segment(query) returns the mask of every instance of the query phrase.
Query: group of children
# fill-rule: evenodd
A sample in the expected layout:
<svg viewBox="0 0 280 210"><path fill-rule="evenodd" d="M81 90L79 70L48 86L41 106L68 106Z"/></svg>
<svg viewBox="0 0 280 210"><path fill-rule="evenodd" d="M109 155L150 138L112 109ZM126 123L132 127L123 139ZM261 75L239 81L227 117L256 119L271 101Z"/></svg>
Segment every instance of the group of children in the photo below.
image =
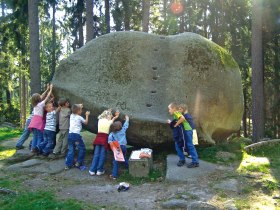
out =
<svg viewBox="0 0 280 210"><path fill-rule="evenodd" d="M58 108L55 109L53 105L52 86L51 84L42 95L36 93L32 95L32 102L33 110L25 125L25 129L23 134L17 143L16 148L22 150L24 141L28 138L31 130L34 135L30 144L30 151L38 155L57 157L66 156L65 165L66 171L74 166L83 170L85 169L84 161L86 150L84 141L80 133L82 129L82 124L88 124L90 112L85 112L85 119L81 116L83 107L83 104L73 104L70 110L69 100L62 98L58 101ZM119 118L120 112L116 111L113 117L112 110L108 109L98 116L98 133L93 141L94 151L92 162L89 171L89 175L103 175L105 172L104 166L106 159L106 155L109 150L109 143L115 141L119 142L125 161L125 167L128 168L128 162L126 156L126 144L127 146L126 131L129 126L129 117L125 115L125 123L115 120ZM197 153L192 141L193 130L194 126L192 118L187 112L187 108L185 104L179 105L172 103L168 106L169 112L174 117L174 121L169 120L170 126L173 130L173 136L175 143L175 148L179 157L178 167L185 165L185 157L184 152L186 152L191 156L192 162L186 166L192 168L200 166ZM118 162L113 158L113 169L110 178L116 179L118 175ZM74 160L75 150L78 150L78 156L76 161ZM59 129L57 141L56 139L57 129Z"/></svg>
<svg viewBox="0 0 280 210"><path fill-rule="evenodd" d="M59 107L55 109L53 105L52 88L53 88L51 84L42 95L38 94L33 94L31 99L33 108L32 113L26 122L25 129L21 137L16 144L16 149L24 149L23 144L29 136L31 130L33 135L30 145L31 152L40 155L54 157L62 157L66 155L65 164L66 164L65 169L67 170L73 167L76 167L82 170L86 168L84 164L84 160L86 152L85 143L80 133L82 129L82 124L88 124L90 112L88 110L85 114L85 119L81 116L83 107L83 104L73 104L70 110L70 104L67 99L61 98L58 102ZM115 111L115 116L112 115L112 110L105 110L101 115L98 116L98 132L96 137L93 141L94 149L94 153L92 163L89 172L90 175L101 175L105 173L104 166L107 152L109 149L109 143L113 141L118 141L122 150L125 160L125 167L128 168L128 162L126 156L126 146L127 142L126 137L126 131L129 125L129 117L125 115L125 121L123 125L120 121L115 121L120 115L119 111ZM113 168L111 178L116 179L118 175L118 162L113 159ZM78 151L78 156L76 162L74 159L76 148ZM59 131L57 140L56 141L57 127L57 123Z"/></svg>

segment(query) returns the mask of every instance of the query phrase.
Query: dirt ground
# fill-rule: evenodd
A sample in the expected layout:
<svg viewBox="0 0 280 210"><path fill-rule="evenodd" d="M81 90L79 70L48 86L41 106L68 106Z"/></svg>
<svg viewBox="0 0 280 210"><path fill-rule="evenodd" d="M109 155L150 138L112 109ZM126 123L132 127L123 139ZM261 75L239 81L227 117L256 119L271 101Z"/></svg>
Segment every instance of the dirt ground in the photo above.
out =
<svg viewBox="0 0 280 210"><path fill-rule="evenodd" d="M180 182L171 182L165 179L165 175L152 181L150 180L129 180L131 186L129 190L124 192L118 192L117 188L120 181L126 181L125 178L115 180L111 180L109 177L111 170L111 166L112 154L107 155L107 162L105 167L106 173L101 176L90 176L87 169L83 171L73 168L67 171L64 170L64 158L53 160L35 156L30 156L30 151L25 149L19 151L15 154L7 161L0 163L0 177L8 177L19 181L23 189L30 191L46 190L55 193L58 199L67 199L72 198L106 209L162 209L165 202L171 201L175 203L171 208L177 208L177 201L183 201L189 204L196 202L203 202L211 204L219 209L244 209L238 207L233 199L237 200L242 198L246 184L251 177L243 177L237 176L235 172L236 166L228 167L228 170L219 169L211 173L200 174L199 179L192 179L188 181ZM155 161L154 167L164 172L166 159L159 159ZM229 179L233 181L233 186L229 184L218 189L214 187L216 184ZM273 200L269 197L265 197L266 201L265 209L275 209ZM90 166L92 155L88 151L85 162L88 168ZM249 198L258 200L262 195L255 196L254 194L250 195L246 194ZM123 166L120 171L121 174L127 173ZM251 205L248 209L263 209L261 208L256 208ZM10 142L8 144L12 145L14 143ZM26 163L26 165L21 165L22 163ZM207 210L212 208L203 208ZM21 161L30 160L26 162Z"/></svg>

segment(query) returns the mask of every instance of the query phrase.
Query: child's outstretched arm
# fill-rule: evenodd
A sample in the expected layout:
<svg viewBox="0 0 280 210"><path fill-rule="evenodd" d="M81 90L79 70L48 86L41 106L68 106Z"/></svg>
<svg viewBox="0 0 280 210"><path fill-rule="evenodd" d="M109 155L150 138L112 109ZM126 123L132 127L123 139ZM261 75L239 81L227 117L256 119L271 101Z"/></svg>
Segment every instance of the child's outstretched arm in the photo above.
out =
<svg viewBox="0 0 280 210"><path fill-rule="evenodd" d="M88 123L90 112L88 111L85 113L86 117L84 124L87 125Z"/></svg>
<svg viewBox="0 0 280 210"><path fill-rule="evenodd" d="M125 117L125 123L123 124L122 131L124 132L128 129L129 125L129 117L127 114Z"/></svg>
<svg viewBox="0 0 280 210"><path fill-rule="evenodd" d="M184 116L182 115L174 126L175 127L179 126L180 124L186 120Z"/></svg>
<svg viewBox="0 0 280 210"><path fill-rule="evenodd" d="M52 89L53 87L51 83L48 94L47 95L43 101L45 104L47 100L48 100L52 93Z"/></svg>
<svg viewBox="0 0 280 210"><path fill-rule="evenodd" d="M49 83L48 85L47 83L47 88L43 94L41 94L41 100L44 100L45 99L50 87Z"/></svg>
<svg viewBox="0 0 280 210"><path fill-rule="evenodd" d="M61 108L63 107L59 106L58 106L55 111L56 113L61 111Z"/></svg>

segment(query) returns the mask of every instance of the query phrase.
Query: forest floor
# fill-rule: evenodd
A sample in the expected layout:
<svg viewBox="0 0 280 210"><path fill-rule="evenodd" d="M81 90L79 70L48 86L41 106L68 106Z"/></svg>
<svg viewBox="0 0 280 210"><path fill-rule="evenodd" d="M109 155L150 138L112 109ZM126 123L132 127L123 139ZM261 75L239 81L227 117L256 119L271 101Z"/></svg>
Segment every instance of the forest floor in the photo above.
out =
<svg viewBox="0 0 280 210"><path fill-rule="evenodd" d="M203 163L198 169L177 168L180 174L184 170L197 170L191 179L184 181L173 181L166 177L166 172L168 168L166 159L170 158L169 152L155 152L153 170L148 178L134 178L122 167L120 171L122 175L116 180L111 180L109 176L111 169L112 154L108 154L105 175L99 176L90 176L87 170L82 171L76 168L64 171L64 159L51 159L33 155L26 149L16 151L14 147L16 139L9 135L6 140L2 138L0 130L0 203L1 209L160 209L164 208L171 209L244 209L280 209L280 188L279 184L280 178L280 147L269 148L269 146L263 147L261 151L256 151L252 154L247 154L242 148L249 143L247 139L236 139L221 145L205 148L198 148L198 152ZM94 134L83 132L88 149L85 162L89 167L92 157L92 148L91 144ZM117 192L118 184L124 181L130 183L130 190L123 192ZM212 166L213 170L202 170ZM177 170L175 166L172 170Z"/></svg>

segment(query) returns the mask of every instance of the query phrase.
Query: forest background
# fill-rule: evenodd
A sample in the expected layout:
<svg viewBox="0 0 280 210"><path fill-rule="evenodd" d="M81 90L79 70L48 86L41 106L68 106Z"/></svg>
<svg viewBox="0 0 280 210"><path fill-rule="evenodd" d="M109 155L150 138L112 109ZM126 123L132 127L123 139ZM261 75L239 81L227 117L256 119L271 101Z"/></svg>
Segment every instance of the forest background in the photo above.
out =
<svg viewBox="0 0 280 210"><path fill-rule="evenodd" d="M244 97L244 113L240 128L240 135L247 137L255 136L257 141L264 137L271 138L279 138L280 134L280 16L280 4L278 0L144 0L10 0L1 0L0 33L0 122L10 122L19 126L23 127L26 119L30 112L30 99L31 93L42 91L51 80L59 61L68 56L89 41L105 34L117 31L142 31L162 35L173 35L185 32L192 32L202 35L228 50L237 62L241 72ZM253 123L257 132L253 133Z"/></svg>

